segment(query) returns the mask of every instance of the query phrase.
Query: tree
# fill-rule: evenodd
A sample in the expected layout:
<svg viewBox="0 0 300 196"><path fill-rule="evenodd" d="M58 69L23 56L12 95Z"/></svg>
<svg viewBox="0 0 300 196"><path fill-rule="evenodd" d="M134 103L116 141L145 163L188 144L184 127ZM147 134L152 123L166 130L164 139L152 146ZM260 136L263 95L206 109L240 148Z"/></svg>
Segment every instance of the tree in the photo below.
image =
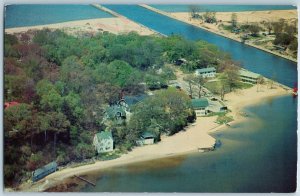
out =
<svg viewBox="0 0 300 196"><path fill-rule="evenodd" d="M148 129L148 127L154 127L158 129L160 133L174 134L182 129L187 123L188 117L193 115L193 114L189 97L181 91L174 89L168 89L157 92L155 96L152 96L143 101L134 108L134 112L131 117L128 126L129 129L131 129L137 133L140 133Z"/></svg>
<svg viewBox="0 0 300 196"><path fill-rule="evenodd" d="M250 31L251 35L256 37L256 35L257 37L260 30L260 27L256 24L251 24L253 25L249 25L248 30Z"/></svg>
<svg viewBox="0 0 300 196"><path fill-rule="evenodd" d="M187 75L189 76L186 76L182 79L187 82L189 87L189 95L192 99L193 95L193 87L192 89L193 85L194 80L193 82L193 76L191 75Z"/></svg>
<svg viewBox="0 0 300 196"><path fill-rule="evenodd" d="M231 21L232 27L236 27L237 25L237 14L236 13L232 13L231 17Z"/></svg>
<svg viewBox="0 0 300 196"><path fill-rule="evenodd" d="M240 79L239 74L239 67L235 65L232 65L228 66L225 70L223 74L222 79L224 83L223 87L224 86L227 85L229 88L229 92L230 92L235 88L236 88Z"/></svg>
<svg viewBox="0 0 300 196"><path fill-rule="evenodd" d="M260 88L263 83L264 85L264 81L265 82L263 77L261 76L259 76L257 80L257 92L259 92L259 88Z"/></svg>
<svg viewBox="0 0 300 196"><path fill-rule="evenodd" d="M193 84L197 87L198 91L198 97L201 98L201 92L204 84L206 80L200 75L196 75L198 76L193 76L192 79Z"/></svg>
<svg viewBox="0 0 300 196"><path fill-rule="evenodd" d="M268 31L269 36L270 35L272 30L273 30L273 26L271 21L270 23L269 20L265 25Z"/></svg>
<svg viewBox="0 0 300 196"><path fill-rule="evenodd" d="M200 17L199 13L200 11L200 7L196 5L189 5L189 9L191 17L191 18L195 19L193 18L199 18Z"/></svg>
<svg viewBox="0 0 300 196"><path fill-rule="evenodd" d="M47 132L50 132L53 136L54 137L53 142L53 149L54 155L56 152L56 148L57 134L59 134L67 131L70 127L70 123L67 119L67 118L63 113L59 112L50 112L42 114L39 115L40 129L42 131L45 133L45 142L47 139Z"/></svg>
<svg viewBox="0 0 300 196"><path fill-rule="evenodd" d="M213 12L206 11L203 15L204 21L207 23L215 23L217 21L216 18L216 14L217 13Z"/></svg>

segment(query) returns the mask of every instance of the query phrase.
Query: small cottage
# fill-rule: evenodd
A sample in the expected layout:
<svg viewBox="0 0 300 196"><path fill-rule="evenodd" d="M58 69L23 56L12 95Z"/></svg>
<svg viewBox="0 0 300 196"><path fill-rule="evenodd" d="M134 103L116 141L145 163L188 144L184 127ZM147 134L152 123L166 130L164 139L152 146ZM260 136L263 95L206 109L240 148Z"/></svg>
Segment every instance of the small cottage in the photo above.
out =
<svg viewBox="0 0 300 196"><path fill-rule="evenodd" d="M93 141L93 145L95 146L95 150L99 153L109 152L113 151L113 140L112 133L109 131L103 131L96 134L95 135Z"/></svg>
<svg viewBox="0 0 300 196"><path fill-rule="evenodd" d="M35 182L54 172L57 170L57 163L54 161L46 165L41 168L39 168L36 170L32 172L32 181Z"/></svg>
<svg viewBox="0 0 300 196"><path fill-rule="evenodd" d="M142 140L144 145L154 144L152 143L154 143L155 135L153 133L149 132L143 132L143 134L141 136L141 140Z"/></svg>
<svg viewBox="0 0 300 196"><path fill-rule="evenodd" d="M197 117L200 116L204 116L208 114L209 112L208 108L209 104L207 98L201 98L199 99L193 99L191 100L193 109L194 109Z"/></svg>
<svg viewBox="0 0 300 196"><path fill-rule="evenodd" d="M155 135L153 133L146 131L147 132L143 132L139 140L136 141L137 145L141 146L146 145L154 144L155 139Z"/></svg>
<svg viewBox="0 0 300 196"><path fill-rule="evenodd" d="M209 67L207 68L198 69L195 71L195 75L198 75L196 76L200 75L204 78L213 77L215 77L216 73L216 69L213 67Z"/></svg>

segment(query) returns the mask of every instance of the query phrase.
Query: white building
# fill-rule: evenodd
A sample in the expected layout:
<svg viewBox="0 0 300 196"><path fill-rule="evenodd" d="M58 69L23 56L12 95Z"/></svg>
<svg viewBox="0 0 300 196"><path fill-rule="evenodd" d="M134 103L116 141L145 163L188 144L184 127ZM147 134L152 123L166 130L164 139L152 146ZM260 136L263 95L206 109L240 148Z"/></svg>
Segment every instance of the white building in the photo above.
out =
<svg viewBox="0 0 300 196"><path fill-rule="evenodd" d="M93 145L95 146L95 150L99 153L109 152L113 151L113 142L112 133L109 131L102 131L102 132L95 134L93 141Z"/></svg>
<svg viewBox="0 0 300 196"><path fill-rule="evenodd" d="M207 67L209 68L197 69L195 72L196 75L200 75L204 78L209 77L215 77L216 73L216 69L213 67Z"/></svg>
<svg viewBox="0 0 300 196"><path fill-rule="evenodd" d="M258 79L260 76L260 75L243 69L242 68L239 72L240 77L241 81L247 83L256 84Z"/></svg>
<svg viewBox="0 0 300 196"><path fill-rule="evenodd" d="M192 106L195 112L197 117L202 116L204 116L208 114L209 112L208 108L209 104L207 99L205 98L201 98L199 99L193 99L191 100L192 104Z"/></svg>

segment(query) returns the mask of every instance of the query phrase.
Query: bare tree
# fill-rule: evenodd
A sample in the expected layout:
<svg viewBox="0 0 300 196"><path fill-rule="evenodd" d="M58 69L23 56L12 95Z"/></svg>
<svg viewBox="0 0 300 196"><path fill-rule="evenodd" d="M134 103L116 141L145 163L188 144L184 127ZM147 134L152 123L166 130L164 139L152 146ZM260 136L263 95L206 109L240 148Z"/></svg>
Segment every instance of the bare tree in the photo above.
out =
<svg viewBox="0 0 300 196"><path fill-rule="evenodd" d="M193 18L194 19L195 18L199 18L200 17L199 13L200 11L200 7L196 5L190 5L189 8L190 14L192 19Z"/></svg>
<svg viewBox="0 0 300 196"><path fill-rule="evenodd" d="M237 14L236 13L232 13L231 17L231 21L232 27L236 27L237 25Z"/></svg>
<svg viewBox="0 0 300 196"><path fill-rule="evenodd" d="M261 85L265 83L263 82L265 82L263 77L261 76L259 76L257 80L257 92L259 92L259 88L261 88Z"/></svg>
<svg viewBox="0 0 300 196"><path fill-rule="evenodd" d="M187 82L189 86L189 95L192 99L193 95L193 91L192 87L193 83L193 78L192 80L193 76L192 75L188 75L184 77L183 80Z"/></svg>
<svg viewBox="0 0 300 196"><path fill-rule="evenodd" d="M197 75L197 76L192 77L193 84L197 87L198 92L198 96L200 99L201 95L201 92L204 84L206 80L201 75Z"/></svg>

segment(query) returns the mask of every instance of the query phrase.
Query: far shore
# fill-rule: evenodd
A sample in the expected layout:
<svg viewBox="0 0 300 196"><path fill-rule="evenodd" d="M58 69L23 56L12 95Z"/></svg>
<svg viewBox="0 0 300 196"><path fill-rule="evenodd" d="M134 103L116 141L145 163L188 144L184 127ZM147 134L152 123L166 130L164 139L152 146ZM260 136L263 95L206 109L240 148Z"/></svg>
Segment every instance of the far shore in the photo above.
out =
<svg viewBox="0 0 300 196"><path fill-rule="evenodd" d="M100 32L104 32L106 31L115 34L123 34L128 33L134 31L141 35L152 35L157 33L147 28L128 19L119 17L113 17L111 18L102 18L82 20L73 21L51 24L39 25L35 26L31 26L11 28L6 28L4 32L10 34L27 32L29 30L40 30L46 28L54 30L57 29L63 30L65 32L72 35L78 35L87 33L94 34Z"/></svg>
<svg viewBox="0 0 300 196"><path fill-rule="evenodd" d="M22 192L31 192L44 191L62 184L75 175L82 175L92 173L90 172L96 173L104 169L134 163L181 155L191 153L202 152L201 148L212 148L215 143L215 139L209 134L226 127L226 125L215 124L216 116L212 116L210 117L199 117L194 124L190 125L184 130L172 136L167 137L163 137L159 143L135 148L130 152L121 156L121 157L113 160L105 161L97 161L96 163L72 168L66 168L58 171L48 176L42 180L36 183L26 183L19 187ZM291 94L290 90L283 89L283 88L276 84L272 89L265 85L261 85L258 92L256 85L248 89L235 91L225 95L225 102L231 111L230 115L234 117L234 121L231 123L237 123L248 119L240 114L244 107L261 103L262 100L285 95Z"/></svg>
<svg viewBox="0 0 300 196"><path fill-rule="evenodd" d="M166 12L155 8L145 4L141 4L140 6L160 14L164 15L182 22L184 22L197 27L218 35L231 39L238 42L242 42L240 38L236 35L225 31L220 31L215 24L201 23L197 22L194 20L190 20L190 14L187 12ZM297 10L271 10L269 11L257 11L239 12L235 12L238 17L238 22L258 22L263 20L268 21L272 21L270 22L276 21L282 18L289 20L293 20L297 19ZM251 46L269 53L276 55L294 62L297 62L297 59L293 58L293 57L281 54L275 51L272 51L261 46L256 45L252 43L245 42L244 44ZM234 12L216 12L216 16L217 20L221 20L224 22L230 21L231 15Z"/></svg>

